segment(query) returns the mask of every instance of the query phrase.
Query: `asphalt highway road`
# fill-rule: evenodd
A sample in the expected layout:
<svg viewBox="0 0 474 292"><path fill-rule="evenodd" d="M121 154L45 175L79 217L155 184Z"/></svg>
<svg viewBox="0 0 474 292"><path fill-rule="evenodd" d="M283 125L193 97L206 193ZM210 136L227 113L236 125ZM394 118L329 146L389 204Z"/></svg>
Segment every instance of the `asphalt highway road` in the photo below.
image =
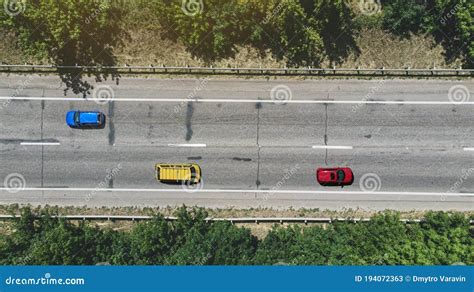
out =
<svg viewBox="0 0 474 292"><path fill-rule="evenodd" d="M185 204L212 207L328 208L332 209L355 208L381 210L386 208L402 210L441 209L474 210L474 161L473 104L454 104L448 99L450 87L462 85L474 102L474 85L472 81L410 80L322 80L302 81L158 79L122 78L119 85L108 82L115 98L108 102L100 102L70 99L80 97L69 92L64 97L63 88L56 77L14 76L0 77L0 129L0 188L0 203L15 203L104 206L160 206ZM158 162L184 163L195 162L202 166L204 181L195 190L184 186L161 184L155 180L154 165ZM64 118L67 110L99 110L107 114L107 126L101 130L74 130L67 127ZM320 186L315 179L316 167L350 166L356 175L353 185L342 188ZM284 105L271 103L272 89L282 85L287 86L291 96ZM21 188L11 190L18 176Z"/></svg>

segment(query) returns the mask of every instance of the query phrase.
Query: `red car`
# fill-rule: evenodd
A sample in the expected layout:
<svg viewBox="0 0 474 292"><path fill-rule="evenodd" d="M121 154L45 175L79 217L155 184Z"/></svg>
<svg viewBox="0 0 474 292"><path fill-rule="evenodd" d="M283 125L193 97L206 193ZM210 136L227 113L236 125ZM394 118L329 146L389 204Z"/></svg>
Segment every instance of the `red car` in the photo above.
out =
<svg viewBox="0 0 474 292"><path fill-rule="evenodd" d="M319 183L323 186L340 186L342 187L346 185L350 185L354 182L354 177L353 173L351 169L347 167L341 167L339 168L318 168L316 172L316 178Z"/></svg>

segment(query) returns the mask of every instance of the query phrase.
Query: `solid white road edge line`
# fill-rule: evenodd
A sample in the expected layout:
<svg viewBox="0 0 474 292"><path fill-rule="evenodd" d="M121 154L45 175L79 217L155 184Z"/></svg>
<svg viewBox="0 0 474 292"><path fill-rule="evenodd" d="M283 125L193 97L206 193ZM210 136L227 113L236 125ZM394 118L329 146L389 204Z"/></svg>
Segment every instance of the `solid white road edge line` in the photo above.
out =
<svg viewBox="0 0 474 292"><path fill-rule="evenodd" d="M207 147L207 145L205 144L168 144L169 147Z"/></svg>
<svg viewBox="0 0 474 292"><path fill-rule="evenodd" d="M283 102L286 104L365 104L410 105L448 105L453 106L474 105L474 101L459 102L443 101L390 101L356 100L290 100ZM189 102L212 103L276 103L272 100L238 99L174 99L164 98L160 99L156 98L114 98L113 102ZM75 98L53 97L10 97L0 96L0 100L22 100L67 101L82 101L95 102L94 99Z"/></svg>
<svg viewBox="0 0 474 292"><path fill-rule="evenodd" d="M376 191L372 192L368 191L326 191L304 190L244 190L232 189L228 190L224 189L199 189L191 191L194 193L263 193L286 194L336 194L365 195L369 194L380 195L400 195L423 196L438 196L461 197L474 197L474 193L450 193L428 192L406 192L388 191L384 192ZM49 188L26 188L14 189L15 193L29 191L76 191L99 192L183 192L192 193L183 189L147 189L107 188ZM1 187L0 191L11 191L11 188Z"/></svg>
<svg viewBox="0 0 474 292"><path fill-rule="evenodd" d="M320 145L313 145L312 148L315 149L339 149L341 150L346 149L348 150L353 149L353 146L336 146Z"/></svg>
<svg viewBox="0 0 474 292"><path fill-rule="evenodd" d="M462 149L465 151L474 151L474 148L471 148L467 147Z"/></svg>
<svg viewBox="0 0 474 292"><path fill-rule="evenodd" d="M58 142L54 142L48 143L50 142L21 142L20 145L27 146L58 146L61 144Z"/></svg>

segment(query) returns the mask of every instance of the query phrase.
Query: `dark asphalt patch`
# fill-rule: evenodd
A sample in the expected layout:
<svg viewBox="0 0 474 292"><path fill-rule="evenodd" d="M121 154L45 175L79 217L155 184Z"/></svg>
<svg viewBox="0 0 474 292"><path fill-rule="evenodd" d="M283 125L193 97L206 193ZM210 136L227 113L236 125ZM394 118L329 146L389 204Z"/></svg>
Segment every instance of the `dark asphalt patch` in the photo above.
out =
<svg viewBox="0 0 474 292"><path fill-rule="evenodd" d="M115 106L113 105L116 103L112 102L109 102L108 107L108 112L109 130L109 136L108 134L109 145L114 145L115 143L115 128L113 120L114 114L114 110Z"/></svg>
<svg viewBox="0 0 474 292"><path fill-rule="evenodd" d="M186 134L185 139L186 141L190 141L191 140L193 135L192 124L192 119L194 111L194 107L193 103L188 102L187 106L186 119L185 123L186 125Z"/></svg>
<svg viewBox="0 0 474 292"><path fill-rule="evenodd" d="M243 161L248 162L253 160L250 158L245 158L235 157L231 159L234 159L232 160L239 161Z"/></svg>
<svg viewBox="0 0 474 292"><path fill-rule="evenodd" d="M194 157L187 157L188 160L200 160L203 158L201 156L198 156Z"/></svg>

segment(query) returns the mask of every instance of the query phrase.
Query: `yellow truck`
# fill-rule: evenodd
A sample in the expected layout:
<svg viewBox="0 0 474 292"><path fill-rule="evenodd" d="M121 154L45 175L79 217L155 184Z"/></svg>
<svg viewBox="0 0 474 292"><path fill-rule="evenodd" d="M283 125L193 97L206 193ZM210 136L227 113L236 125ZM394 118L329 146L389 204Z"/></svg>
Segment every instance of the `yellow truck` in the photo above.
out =
<svg viewBox="0 0 474 292"><path fill-rule="evenodd" d="M198 165L194 163L190 164L173 164L157 163L155 166L157 180L166 183L183 183L196 184L200 183L201 179L201 169Z"/></svg>

